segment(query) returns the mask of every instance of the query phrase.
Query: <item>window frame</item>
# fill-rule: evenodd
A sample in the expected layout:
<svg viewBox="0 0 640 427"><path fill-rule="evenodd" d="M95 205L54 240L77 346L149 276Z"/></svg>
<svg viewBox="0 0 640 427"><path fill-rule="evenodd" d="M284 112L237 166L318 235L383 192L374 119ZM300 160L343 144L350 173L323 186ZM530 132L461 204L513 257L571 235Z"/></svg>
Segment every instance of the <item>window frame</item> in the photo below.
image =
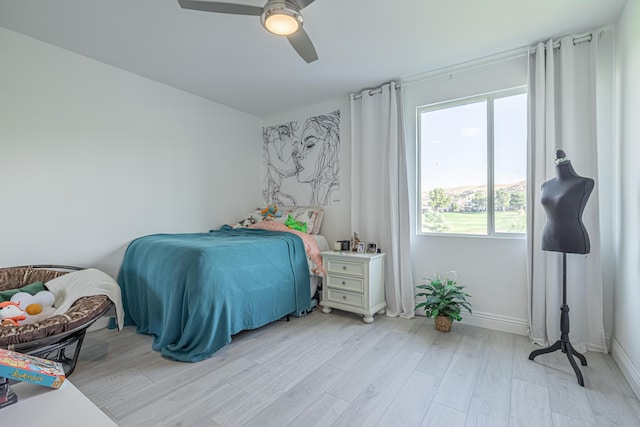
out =
<svg viewBox="0 0 640 427"><path fill-rule="evenodd" d="M526 238L527 230L523 232L495 232L495 194L494 163L495 159L494 152L494 101L498 99L517 95L528 94L528 89L527 85L513 87L465 97L428 104L416 107L416 123L417 167L416 182L418 191L416 200L417 220L416 231L418 236L439 236L522 239ZM422 231L422 140L422 126L421 113L429 112L481 102L486 101L487 119L487 157L486 161L487 171L487 234L427 232ZM525 171L525 179L528 178L528 171ZM530 182L526 179L527 190ZM528 158L528 149L526 154Z"/></svg>

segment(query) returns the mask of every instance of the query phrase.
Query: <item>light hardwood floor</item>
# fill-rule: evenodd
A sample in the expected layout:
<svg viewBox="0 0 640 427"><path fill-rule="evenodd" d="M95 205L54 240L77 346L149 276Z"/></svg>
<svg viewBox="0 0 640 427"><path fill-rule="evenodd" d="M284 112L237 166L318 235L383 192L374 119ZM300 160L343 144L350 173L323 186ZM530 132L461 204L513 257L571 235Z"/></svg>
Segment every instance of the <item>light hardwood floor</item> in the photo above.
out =
<svg viewBox="0 0 640 427"><path fill-rule="evenodd" d="M586 387L580 387L565 356L559 352L528 360L528 353L535 348L525 337L455 323L451 333L440 333L433 328L433 320L420 317L409 320L376 316L373 325L364 324L357 315L334 310L331 314L313 313L302 318L278 321L259 329L238 334L230 344L205 361L194 363L184 363L167 360L151 349L151 337L137 334L131 326L120 332L105 329L88 334L76 370L69 379L120 426L463 426L640 426L640 405L610 355L587 352L588 367L582 367Z"/></svg>

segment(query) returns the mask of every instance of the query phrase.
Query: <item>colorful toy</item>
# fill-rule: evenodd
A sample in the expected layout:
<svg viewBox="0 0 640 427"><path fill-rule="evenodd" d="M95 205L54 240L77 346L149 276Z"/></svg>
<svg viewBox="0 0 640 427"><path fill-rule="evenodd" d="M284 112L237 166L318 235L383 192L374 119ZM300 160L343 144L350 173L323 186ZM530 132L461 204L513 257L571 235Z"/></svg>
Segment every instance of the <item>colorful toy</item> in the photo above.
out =
<svg viewBox="0 0 640 427"><path fill-rule="evenodd" d="M11 301L17 304L24 312L25 317L23 324L32 324L51 316L55 311L53 305L55 301L55 297L53 293L47 290L38 292L34 295L24 292L19 292L12 296Z"/></svg>
<svg viewBox="0 0 640 427"><path fill-rule="evenodd" d="M278 218L282 216L282 215L283 214L278 212L278 208L275 204L271 204L262 209L261 211L262 217L263 215L264 220L270 220L268 219Z"/></svg>
<svg viewBox="0 0 640 427"><path fill-rule="evenodd" d="M63 366L60 362L48 360L37 357L8 350L0 349L0 377L5 377L11 380L29 382L53 388L60 388L66 378Z"/></svg>
<svg viewBox="0 0 640 427"><path fill-rule="evenodd" d="M287 220L285 221L285 225L290 228L296 230L306 233L307 231L307 223L305 222L295 220L291 214L289 214Z"/></svg>
<svg viewBox="0 0 640 427"><path fill-rule="evenodd" d="M17 303L10 301L6 301L1 303L0 304L0 325L5 326L18 326L21 324L19 322L26 319L24 312Z"/></svg>

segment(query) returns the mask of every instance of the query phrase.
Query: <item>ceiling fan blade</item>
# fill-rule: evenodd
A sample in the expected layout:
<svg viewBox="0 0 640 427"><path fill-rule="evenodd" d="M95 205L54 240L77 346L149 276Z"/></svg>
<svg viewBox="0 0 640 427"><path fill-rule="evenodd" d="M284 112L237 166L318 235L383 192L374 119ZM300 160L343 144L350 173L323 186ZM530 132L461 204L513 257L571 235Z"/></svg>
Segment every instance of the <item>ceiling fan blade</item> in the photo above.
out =
<svg viewBox="0 0 640 427"><path fill-rule="evenodd" d="M255 6L221 2L215 2L196 0L177 0L181 8L186 9L211 12L245 15L260 16L264 8Z"/></svg>
<svg viewBox="0 0 640 427"><path fill-rule="evenodd" d="M309 37L303 28L296 33L287 37L287 38L292 46L301 57L308 63L315 62L318 58L316 51Z"/></svg>
<svg viewBox="0 0 640 427"><path fill-rule="evenodd" d="M300 9L302 9L306 7L315 1L316 0L291 0L298 5Z"/></svg>

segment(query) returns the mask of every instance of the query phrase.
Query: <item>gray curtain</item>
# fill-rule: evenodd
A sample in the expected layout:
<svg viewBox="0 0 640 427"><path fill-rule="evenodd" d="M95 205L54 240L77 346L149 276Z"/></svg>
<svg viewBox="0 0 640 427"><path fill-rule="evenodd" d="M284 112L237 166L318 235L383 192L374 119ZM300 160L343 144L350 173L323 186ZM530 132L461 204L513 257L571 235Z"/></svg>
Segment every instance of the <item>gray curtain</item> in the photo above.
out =
<svg viewBox="0 0 640 427"><path fill-rule="evenodd" d="M587 203L582 219L591 240L591 251L588 255L567 254L567 302L570 308L570 340L578 351L592 350L606 352L603 316L603 283L600 247L599 190L598 168L597 95L596 75L597 69L597 41L574 43L573 35L561 39L559 49L551 39L545 44L539 43L531 56L529 90L530 103L529 180L528 209L530 213L528 227L528 282L530 338L540 345L548 345L560 339L560 307L562 303L562 253L541 250L542 231L545 223L545 214L540 202L540 189L543 182L555 176L555 153L557 149L564 149L577 174L595 179L596 185Z"/></svg>
<svg viewBox="0 0 640 427"><path fill-rule="evenodd" d="M352 231L357 232L362 240L377 242L386 256L386 267L385 294L387 305L387 316L414 317L414 287L411 270L410 241L410 224L405 141L403 133L403 125L401 93L394 81L375 90L367 90L358 95L351 95L352 188L351 219Z"/></svg>

